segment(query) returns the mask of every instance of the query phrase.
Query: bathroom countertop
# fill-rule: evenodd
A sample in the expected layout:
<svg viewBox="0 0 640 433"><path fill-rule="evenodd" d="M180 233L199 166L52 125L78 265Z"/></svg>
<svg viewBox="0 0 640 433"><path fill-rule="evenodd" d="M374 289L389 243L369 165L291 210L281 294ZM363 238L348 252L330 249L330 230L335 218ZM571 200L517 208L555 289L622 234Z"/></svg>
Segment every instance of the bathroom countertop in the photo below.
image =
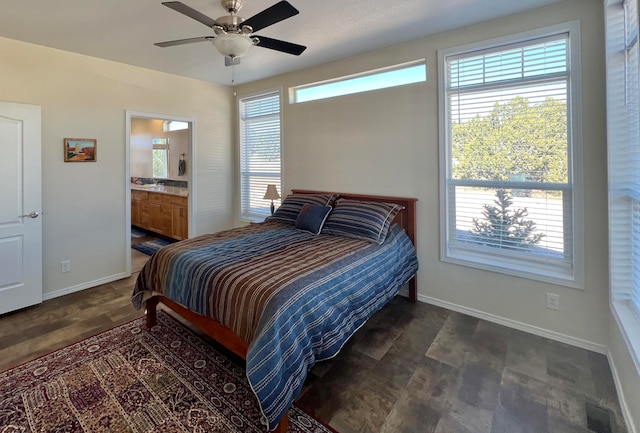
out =
<svg viewBox="0 0 640 433"><path fill-rule="evenodd" d="M148 184L142 185L131 183L131 189L156 193L171 195L186 197L188 196L188 188L171 186L159 185Z"/></svg>

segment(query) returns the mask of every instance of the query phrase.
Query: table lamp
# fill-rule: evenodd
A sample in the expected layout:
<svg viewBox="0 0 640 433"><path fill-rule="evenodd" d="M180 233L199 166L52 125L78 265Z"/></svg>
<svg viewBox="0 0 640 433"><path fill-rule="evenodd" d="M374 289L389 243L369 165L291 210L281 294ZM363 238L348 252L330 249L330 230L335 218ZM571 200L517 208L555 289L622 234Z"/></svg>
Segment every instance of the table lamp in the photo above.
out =
<svg viewBox="0 0 640 433"><path fill-rule="evenodd" d="M263 199L267 200L271 200L270 210L272 215L273 215L275 209L273 201L274 200L280 199L280 196L277 190L277 189L276 185L272 184L268 184L270 185L267 185L267 189Z"/></svg>

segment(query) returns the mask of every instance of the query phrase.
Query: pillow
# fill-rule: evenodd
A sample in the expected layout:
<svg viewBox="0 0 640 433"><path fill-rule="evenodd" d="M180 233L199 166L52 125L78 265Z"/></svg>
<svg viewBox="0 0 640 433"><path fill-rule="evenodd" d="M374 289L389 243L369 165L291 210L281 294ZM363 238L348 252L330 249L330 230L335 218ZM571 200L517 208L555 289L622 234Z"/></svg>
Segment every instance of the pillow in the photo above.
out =
<svg viewBox="0 0 640 433"><path fill-rule="evenodd" d="M303 205L307 203L325 206L332 204L336 196L332 194L289 194L283 201L274 214L266 218L265 221L274 221L292 225L296 225L296 220Z"/></svg>
<svg viewBox="0 0 640 433"><path fill-rule="evenodd" d="M380 244L385 240L390 226L397 213L405 207L394 203L373 202L369 202L346 199L339 199L326 221L322 230L322 234L327 234L336 235L360 239Z"/></svg>
<svg viewBox="0 0 640 433"><path fill-rule="evenodd" d="M319 235L328 216L332 209L332 206L314 205L306 202L302 207L296 219L295 226L298 229L309 232L315 235Z"/></svg>

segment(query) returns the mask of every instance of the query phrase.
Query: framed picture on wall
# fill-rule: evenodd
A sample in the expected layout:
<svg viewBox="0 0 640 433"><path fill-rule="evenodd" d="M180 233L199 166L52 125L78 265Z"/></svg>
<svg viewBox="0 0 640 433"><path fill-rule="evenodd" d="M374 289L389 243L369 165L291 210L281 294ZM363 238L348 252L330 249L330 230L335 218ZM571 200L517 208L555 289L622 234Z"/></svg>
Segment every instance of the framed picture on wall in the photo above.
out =
<svg viewBox="0 0 640 433"><path fill-rule="evenodd" d="M97 159L97 139L77 138L64 138L64 162L95 162Z"/></svg>

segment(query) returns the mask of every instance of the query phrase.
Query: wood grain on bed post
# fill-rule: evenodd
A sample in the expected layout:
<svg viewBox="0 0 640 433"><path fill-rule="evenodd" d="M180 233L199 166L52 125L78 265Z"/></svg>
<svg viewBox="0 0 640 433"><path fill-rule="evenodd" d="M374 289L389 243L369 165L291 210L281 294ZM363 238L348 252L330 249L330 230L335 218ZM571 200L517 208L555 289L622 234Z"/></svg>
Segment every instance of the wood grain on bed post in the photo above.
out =
<svg viewBox="0 0 640 433"><path fill-rule="evenodd" d="M158 299L155 297L150 297L146 302L146 323L147 329L149 329L156 325L157 321L156 315L157 309Z"/></svg>
<svg viewBox="0 0 640 433"><path fill-rule="evenodd" d="M282 419L278 425L273 431L275 433L287 433L288 431L288 415L285 415Z"/></svg>
<svg viewBox="0 0 640 433"><path fill-rule="evenodd" d="M417 275L416 275L408 282L409 288L408 286L409 296L409 301L413 303L415 303L417 299Z"/></svg>
<svg viewBox="0 0 640 433"><path fill-rule="evenodd" d="M416 214L416 204L417 200L413 201L408 201L405 205L405 209L407 220L405 225L405 229L409 238L410 238L417 251L416 238L416 227L417 223ZM417 273L409 282L409 301L413 303L417 301Z"/></svg>

